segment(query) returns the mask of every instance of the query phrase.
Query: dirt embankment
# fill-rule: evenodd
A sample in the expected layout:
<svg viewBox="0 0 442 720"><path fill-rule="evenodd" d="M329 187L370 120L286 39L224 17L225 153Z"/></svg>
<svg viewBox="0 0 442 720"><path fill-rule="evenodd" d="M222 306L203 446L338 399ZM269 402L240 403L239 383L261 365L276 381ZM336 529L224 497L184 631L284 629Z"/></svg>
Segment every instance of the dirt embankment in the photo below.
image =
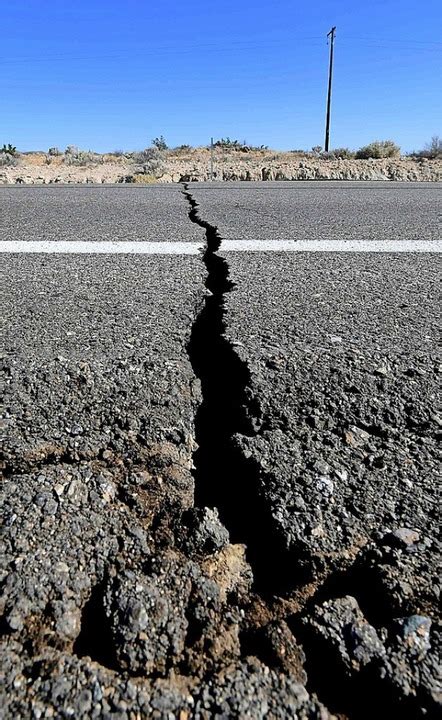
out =
<svg viewBox="0 0 442 720"><path fill-rule="evenodd" d="M245 152L216 148L213 158L213 179L225 181L308 180L346 180L442 181L442 159L413 159L415 158L357 160L353 159L323 158L306 153L283 152L279 153L266 150ZM137 162L133 154L121 155L95 155L96 160L80 165L68 164L63 156L51 157L44 153L34 153L19 156L16 166L0 166L0 184L102 183L159 183L205 181L212 178L210 151L205 148L192 148L188 150L165 151L153 170L146 164Z"/></svg>

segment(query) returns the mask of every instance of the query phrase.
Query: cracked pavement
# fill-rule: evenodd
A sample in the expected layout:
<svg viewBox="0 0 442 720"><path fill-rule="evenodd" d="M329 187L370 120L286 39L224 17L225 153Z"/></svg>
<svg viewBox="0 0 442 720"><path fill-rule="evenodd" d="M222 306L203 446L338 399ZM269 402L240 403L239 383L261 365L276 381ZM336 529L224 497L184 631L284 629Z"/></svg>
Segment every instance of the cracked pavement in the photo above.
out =
<svg viewBox="0 0 442 720"><path fill-rule="evenodd" d="M438 707L437 438L439 433L436 292L439 255L264 253L222 253L223 238L270 237L277 218L284 238L310 231L316 240L322 219L332 213L346 238L363 225L369 239L392 227L397 236L434 238L435 188L349 184L280 183L245 187L192 185L166 188L2 188L9 214L0 221L2 239L81 238L207 241L204 256L6 256L5 350L4 479L2 486L2 652L4 718L78 717L83 718L303 718L434 717Z"/></svg>

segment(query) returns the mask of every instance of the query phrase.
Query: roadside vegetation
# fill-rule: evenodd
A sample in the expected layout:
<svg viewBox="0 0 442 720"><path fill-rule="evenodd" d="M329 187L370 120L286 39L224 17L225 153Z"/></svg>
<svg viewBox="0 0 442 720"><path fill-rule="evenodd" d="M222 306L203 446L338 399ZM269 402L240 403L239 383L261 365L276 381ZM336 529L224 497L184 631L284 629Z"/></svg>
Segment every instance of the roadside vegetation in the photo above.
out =
<svg viewBox="0 0 442 720"><path fill-rule="evenodd" d="M81 166L85 166L91 163L98 163L103 161L102 158L103 156L90 150L88 151L82 150L72 144L65 149L63 161L68 165Z"/></svg>
<svg viewBox="0 0 442 720"><path fill-rule="evenodd" d="M431 142L426 144L423 150L418 151L414 151L410 153L410 157L422 158L433 159L442 159L442 138L436 135L432 137Z"/></svg>
<svg viewBox="0 0 442 720"><path fill-rule="evenodd" d="M401 148L391 140L386 140L384 141L375 141L357 150L355 155L356 159L372 159L395 158L399 158L401 155Z"/></svg>
<svg viewBox="0 0 442 720"><path fill-rule="evenodd" d="M313 146L311 150L297 149L282 151L273 150L266 145L257 145L229 137L222 137L203 147L194 147L188 144L171 147L163 135L159 135L144 149L133 151L117 149L112 152L100 153L70 145L63 150L52 146L46 151L30 151L20 153L12 143L0 145L0 168L2 172L2 182L8 182L8 169L18 165L24 177L35 177L37 182L133 182L137 183L178 182L182 177L186 181L203 177L227 180L314 179L318 177L352 179L356 178L369 179L373 173L385 172L387 179L408 177L412 179L430 174L440 178L440 169L437 161L430 169L425 163L442 160L442 138L436 135L420 150L403 154L400 147L392 140L376 140L358 149L337 147L326 153L320 145ZM388 161L376 171L374 161ZM390 161L405 160L391 168ZM411 161L421 167L412 169ZM17 182L29 182L18 177Z"/></svg>
<svg viewBox="0 0 442 720"><path fill-rule="evenodd" d="M6 145L5 143L0 149L0 166L16 166L17 162L18 153L16 147L9 143Z"/></svg>
<svg viewBox="0 0 442 720"><path fill-rule="evenodd" d="M42 151L18 152L16 147L9 143L0 147L0 164L6 164L23 155L29 156L45 154L48 162L60 162L74 166L84 166L94 163L121 160L128 160L145 167L147 172L155 172L161 169L161 161L170 156L183 156L204 150L211 150L211 145L198 148L185 143L175 147L169 147L164 135L152 139L150 146L142 150L134 151L115 150L107 153L102 153L81 149L74 145L70 145L63 151L56 147L50 147L46 153ZM422 150L415 150L405 155L401 153L401 148L392 140L376 140L358 149L343 147L334 148L326 153L320 145L313 146L310 151L303 149L281 151L271 150L267 144L255 145L229 137L216 139L213 143L213 150L237 153L276 153L280 155L287 153L291 155L324 159L397 159L403 157L438 159L442 158L442 138L435 134Z"/></svg>

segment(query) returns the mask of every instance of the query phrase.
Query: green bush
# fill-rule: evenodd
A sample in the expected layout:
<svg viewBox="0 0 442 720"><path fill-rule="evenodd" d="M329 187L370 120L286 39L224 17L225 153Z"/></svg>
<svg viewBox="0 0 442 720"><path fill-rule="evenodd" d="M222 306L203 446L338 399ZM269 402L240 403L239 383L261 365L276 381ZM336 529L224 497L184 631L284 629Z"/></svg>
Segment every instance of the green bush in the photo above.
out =
<svg viewBox="0 0 442 720"><path fill-rule="evenodd" d="M355 157L358 159L371 159L394 158L400 157L400 147L391 140L384 141L375 141L368 145L361 148L356 152Z"/></svg>

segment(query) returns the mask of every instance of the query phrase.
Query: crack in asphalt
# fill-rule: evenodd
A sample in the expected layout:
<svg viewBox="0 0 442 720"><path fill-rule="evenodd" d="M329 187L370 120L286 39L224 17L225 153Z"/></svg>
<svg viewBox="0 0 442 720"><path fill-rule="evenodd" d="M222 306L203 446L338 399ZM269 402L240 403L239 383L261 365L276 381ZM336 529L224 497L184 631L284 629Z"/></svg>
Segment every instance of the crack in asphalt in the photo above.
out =
<svg viewBox="0 0 442 720"><path fill-rule="evenodd" d="M226 335L225 308L226 298L235 288L227 261L218 254L223 242L217 228L199 216L197 203L189 190L189 186L184 184L184 194L190 204L189 219L206 230L206 245L202 257L207 270L205 285L208 291L203 308L194 322L188 347L188 355L195 374L201 382L202 401L195 418L195 437L198 448L194 455L195 507L216 507L233 543L240 543L246 545L246 555L254 576L254 589L266 602L277 596L287 596L295 589L302 588L308 579L299 567L294 581L292 573L287 573L287 567L296 568L299 559L284 546L281 537L277 534L269 505L265 500L262 492L266 479L258 462L244 453L240 440L245 437L256 437L265 426L260 407L251 387L251 374L247 362L240 357L232 340Z"/></svg>
<svg viewBox="0 0 442 720"><path fill-rule="evenodd" d="M282 551L272 530L270 515L259 494L259 468L245 458L234 438L239 435L251 437L257 435L260 424L260 410L251 393L249 366L240 357L230 339L226 337L225 310L225 299L235 288L227 261L217 253L222 247L222 239L216 227L202 219L197 212L198 205L189 191L188 185L184 185L184 193L190 205L189 219L206 230L206 246L203 253L203 261L207 269L206 286L208 291L204 305L193 326L188 348L189 357L195 373L201 383L203 399L195 419L196 440L198 448L194 456L195 506L217 508L233 542L246 545L248 560L252 568L256 589L265 594L274 594L279 585L276 576Z"/></svg>

